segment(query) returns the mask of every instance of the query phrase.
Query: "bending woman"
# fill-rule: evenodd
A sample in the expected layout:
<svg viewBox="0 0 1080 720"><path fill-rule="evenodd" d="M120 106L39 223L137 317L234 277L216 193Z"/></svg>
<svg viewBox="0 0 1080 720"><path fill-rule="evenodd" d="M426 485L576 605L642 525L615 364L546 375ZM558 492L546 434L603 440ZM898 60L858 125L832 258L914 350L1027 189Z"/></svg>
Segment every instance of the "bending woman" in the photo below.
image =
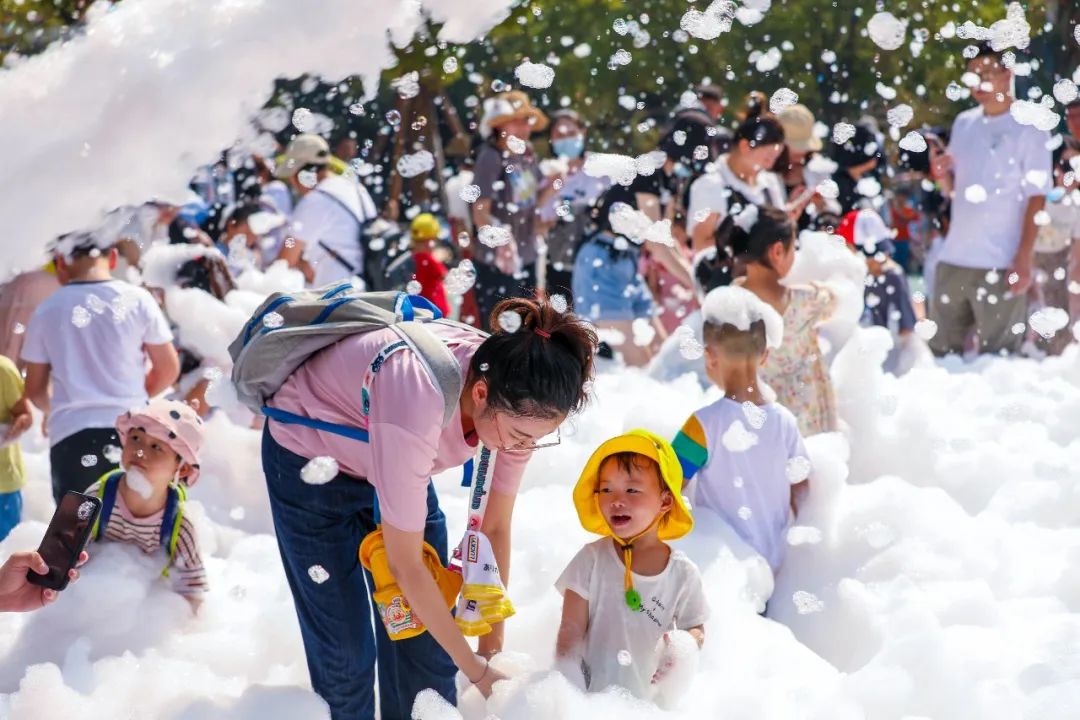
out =
<svg viewBox="0 0 1080 720"><path fill-rule="evenodd" d="M356 426L362 425L361 389L367 369L377 370L370 382L369 444L301 425L270 421L264 431L262 457L281 556L297 610L313 687L329 703L333 720L374 718L376 659L381 713L383 719L409 718L416 693L429 687L456 705L455 673L459 670L486 695L501 676L486 660L502 649L502 624L480 639L476 655L457 626L421 554L425 540L447 561L447 527L430 476L466 463L481 442L498 451L483 529L491 542L504 582L509 579L511 544L510 523L519 482L538 439L555 432L567 416L583 406L592 369L596 335L573 314L559 313L546 302L512 298L497 305L491 320L508 311L522 318L518 332L499 331L490 336L456 324L430 323L424 326L445 342L461 367L464 385L454 417L443 427L444 401L420 357L407 350L389 355L380 365L372 361L399 336L389 329L347 337L310 357L290 376L268 404L273 407L320 421ZM369 590L374 584L358 562L357 547L376 526L376 496L391 573L428 631L412 639L391 641L380 621L373 622ZM301 472L312 458L333 457L341 472L327 484L313 485L303 482Z"/></svg>

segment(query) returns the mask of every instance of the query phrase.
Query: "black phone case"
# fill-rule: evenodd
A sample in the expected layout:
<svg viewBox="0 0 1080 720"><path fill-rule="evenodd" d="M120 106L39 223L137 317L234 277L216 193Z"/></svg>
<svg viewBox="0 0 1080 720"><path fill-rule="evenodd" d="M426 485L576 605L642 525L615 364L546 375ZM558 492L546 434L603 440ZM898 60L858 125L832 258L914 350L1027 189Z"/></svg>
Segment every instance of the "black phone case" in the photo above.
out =
<svg viewBox="0 0 1080 720"><path fill-rule="evenodd" d="M102 502L98 497L87 495L73 491L68 491L64 497L70 495L78 497L81 502L91 502L94 508L84 530L77 539L75 549L61 575L58 583L51 583L49 576L40 575L31 570L27 570L27 580L32 584L57 591L65 590L70 581L69 571L75 567L79 556L89 542L93 527L100 513ZM61 503L50 522L42 542L52 534L59 517L58 513L63 501L61 497ZM43 547L39 546L39 553Z"/></svg>

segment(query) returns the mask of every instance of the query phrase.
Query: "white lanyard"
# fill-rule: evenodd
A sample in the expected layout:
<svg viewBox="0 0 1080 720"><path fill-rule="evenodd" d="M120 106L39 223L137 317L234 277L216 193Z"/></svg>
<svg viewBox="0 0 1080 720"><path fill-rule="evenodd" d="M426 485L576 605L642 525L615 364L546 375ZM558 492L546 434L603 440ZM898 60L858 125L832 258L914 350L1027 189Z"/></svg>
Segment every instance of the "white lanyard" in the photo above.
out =
<svg viewBox="0 0 1080 720"><path fill-rule="evenodd" d="M490 492L490 486L497 457L498 450L490 449L481 444L474 461L474 467L470 497L467 529L479 531L483 521Z"/></svg>

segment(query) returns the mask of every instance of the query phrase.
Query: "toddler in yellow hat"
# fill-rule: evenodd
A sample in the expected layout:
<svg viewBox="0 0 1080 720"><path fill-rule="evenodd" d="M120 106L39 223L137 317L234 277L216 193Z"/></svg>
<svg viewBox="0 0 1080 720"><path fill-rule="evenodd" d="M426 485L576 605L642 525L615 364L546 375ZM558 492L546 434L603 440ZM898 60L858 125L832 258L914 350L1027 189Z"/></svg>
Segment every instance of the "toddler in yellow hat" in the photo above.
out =
<svg viewBox="0 0 1080 720"><path fill-rule="evenodd" d="M667 652L672 630L688 631L701 647L708 610L699 571L686 555L663 542L687 535L694 523L682 494L682 468L669 442L645 430L634 430L604 442L591 456L575 488L574 503L584 528L605 537L582 548L555 583L565 598L556 651L558 660L571 666L570 675L579 676L588 690L601 691L615 684L639 697L653 699L658 681L672 670L672 652Z"/></svg>

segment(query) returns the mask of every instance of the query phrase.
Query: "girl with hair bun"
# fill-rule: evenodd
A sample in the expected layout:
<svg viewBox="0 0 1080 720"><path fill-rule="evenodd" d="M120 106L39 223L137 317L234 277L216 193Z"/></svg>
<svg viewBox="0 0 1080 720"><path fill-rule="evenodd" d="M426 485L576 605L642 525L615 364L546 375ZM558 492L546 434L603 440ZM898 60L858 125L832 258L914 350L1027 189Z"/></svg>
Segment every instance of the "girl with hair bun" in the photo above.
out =
<svg viewBox="0 0 1080 720"><path fill-rule="evenodd" d="M794 264L796 246L795 223L785 211L774 207L749 205L738 213L724 218L716 232L717 251L732 258L732 274L737 276L733 282L753 292L781 315L784 322L783 344L770 351L761 367L760 376L776 393L778 401L796 416L802 436L837 430L834 394L818 341L817 326L830 318L836 304L835 294L825 286L817 284L789 286L782 283Z"/></svg>
<svg viewBox="0 0 1080 720"><path fill-rule="evenodd" d="M444 343L459 366L463 387L449 422L443 423L448 407L428 364L410 350L390 351L401 339L392 327L348 336L310 356L290 375L268 402L268 407L326 423L367 428L367 443L294 421L269 420L263 433L262 457L279 548L299 618L312 684L336 717L375 717L376 660L382 718L409 717L416 694L429 687L456 705L455 675L459 671L486 696L503 676L486 661L502 649L502 623L479 639L479 653L472 652L424 558L447 564L447 526L430 477L470 461L481 443L496 452L480 531L488 538L504 583L510 570L510 523L520 480L533 451L559 443L541 441L585 405L597 339L591 327L574 315L557 311L546 299L513 298L497 304L490 316L493 335L450 321L429 321L423 327ZM372 577L358 563L358 547L380 522L386 562L408 606L395 617L420 617L427 632L391 642L381 621L372 625ZM337 474L324 484L310 484L309 463L336 468Z"/></svg>

